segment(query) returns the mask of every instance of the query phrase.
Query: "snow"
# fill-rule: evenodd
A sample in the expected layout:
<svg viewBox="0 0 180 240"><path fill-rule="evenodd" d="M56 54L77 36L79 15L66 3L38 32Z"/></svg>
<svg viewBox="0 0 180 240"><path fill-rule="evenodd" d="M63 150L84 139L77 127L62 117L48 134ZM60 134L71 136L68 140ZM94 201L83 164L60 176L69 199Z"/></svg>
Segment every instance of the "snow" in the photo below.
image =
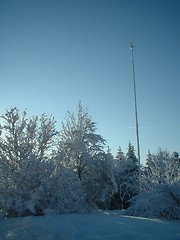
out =
<svg viewBox="0 0 180 240"><path fill-rule="evenodd" d="M19 240L23 239L30 240L40 239L45 240L118 240L146 240L180 240L180 222L173 222L151 219L132 217L120 215L120 213L116 211L106 212L88 214L66 214L50 216L28 217L14 218L6 219L0 218L0 239L4 240L9 239L15 239Z"/></svg>

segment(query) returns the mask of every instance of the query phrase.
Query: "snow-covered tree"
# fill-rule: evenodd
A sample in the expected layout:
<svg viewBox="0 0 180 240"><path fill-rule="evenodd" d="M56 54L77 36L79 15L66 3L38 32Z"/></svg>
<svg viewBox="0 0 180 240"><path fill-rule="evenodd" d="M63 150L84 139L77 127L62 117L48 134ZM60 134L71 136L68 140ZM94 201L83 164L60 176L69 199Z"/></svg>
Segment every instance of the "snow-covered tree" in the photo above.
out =
<svg viewBox="0 0 180 240"><path fill-rule="evenodd" d="M117 190L112 199L111 204L111 208L114 209L124 209L125 207L126 197L129 197L129 191L126 191L127 187L127 185L125 181L124 182L126 171L126 158L121 148L122 147L119 147L116 155L114 161L114 176L117 188Z"/></svg>
<svg viewBox="0 0 180 240"><path fill-rule="evenodd" d="M53 117L48 117L44 114L39 118L36 116L29 119L27 117L27 112L25 111L21 113L17 108L11 108L13 109L7 110L5 114L1 116L4 122L1 126L0 147L0 157L4 159L3 161L7 161L13 163L14 167L19 167L22 161L35 156L44 160L50 157L52 152L55 145L56 137L58 133L55 128L55 121Z"/></svg>
<svg viewBox="0 0 180 240"><path fill-rule="evenodd" d="M89 191L88 190L89 197L93 203L94 202L99 208L108 209L112 208L111 207L111 200L114 194L117 190L117 186L115 181L113 169L114 167L114 159L111 153L108 148L108 152L103 154L102 153L97 155L94 160L94 170L93 168L91 172L90 170L91 177L90 177L86 180L88 180L87 185L90 184Z"/></svg>
<svg viewBox="0 0 180 240"><path fill-rule="evenodd" d="M179 154L176 152L174 152L170 157L169 161L166 162L165 171L165 180L166 184L171 185L176 184L180 184L180 161Z"/></svg>
<svg viewBox="0 0 180 240"><path fill-rule="evenodd" d="M132 191L131 192L131 197L138 193L139 192L139 188L140 184L139 181L139 169L138 160L135 154L135 150L133 145L129 142L128 146L128 150L126 156L126 170L125 170L127 178L126 182L127 182L129 186L131 186Z"/></svg>
<svg viewBox="0 0 180 240"><path fill-rule="evenodd" d="M64 161L61 161L65 166L73 169L77 174L86 192L87 202L92 205L93 204L106 208L108 208L110 200L114 190L114 179L112 169L113 162L113 158L110 152L106 153L104 151L105 140L98 134L96 132L96 124L97 123L93 122L86 109L84 109L80 101L77 108L77 114L72 113L68 112L67 115L66 121L62 123L62 130L60 131L59 152L57 156L57 161L59 156Z"/></svg>
<svg viewBox="0 0 180 240"><path fill-rule="evenodd" d="M149 150L144 168L143 169L143 175L144 181L143 185L146 190L150 190L155 188L160 184L165 184L169 185L180 181L180 162L179 158L178 153L174 153L171 155L166 151L164 151L160 148L157 154L151 154Z"/></svg>
<svg viewBox="0 0 180 240"><path fill-rule="evenodd" d="M158 181L156 177L156 166L154 160L155 156L151 154L150 150L149 150L147 155L145 165L142 169L142 186L143 190L147 191L148 190L153 189L158 183Z"/></svg>
<svg viewBox="0 0 180 240"><path fill-rule="evenodd" d="M132 197L138 193L139 189L139 178L138 161L135 155L135 151L133 146L129 141L128 150L126 155L126 157L119 146L117 154L115 160L114 171L115 181L117 186L117 190L118 190L114 195L113 199L112 200L112 208L116 208L123 209L127 208L130 204L129 201Z"/></svg>
<svg viewBox="0 0 180 240"><path fill-rule="evenodd" d="M135 154L135 150L133 144L132 146L131 142L129 142L127 151L126 155L127 163L128 161L129 170L131 173L139 171L138 170L138 160Z"/></svg>
<svg viewBox="0 0 180 240"><path fill-rule="evenodd" d="M2 116L3 122L1 126L0 147L0 208L2 212L8 216L39 215L45 213L46 209L52 209L58 213L65 212L72 212L82 208L84 195L83 189L78 177L73 171L62 166L52 159L53 152L56 146L56 140L57 132L55 128L55 121L53 117L48 118L44 113L39 119L37 116L29 119L27 117L27 112L25 111L21 114L17 108L12 108L3 115Z"/></svg>
<svg viewBox="0 0 180 240"><path fill-rule="evenodd" d="M65 122L62 122L62 128L60 132L59 151L59 155L63 157L63 164L68 167L71 167L78 175L81 181L82 174L87 172L92 163L91 161L94 156L102 152L104 147L105 141L99 134L96 134L96 123L92 121L86 109L83 108L83 107L80 101L77 108L77 116L73 113L67 112L67 116Z"/></svg>
<svg viewBox="0 0 180 240"><path fill-rule="evenodd" d="M125 156L123 151L122 150L120 146L119 145L117 152L116 157L115 155L115 160L119 162L120 161L124 161L125 160Z"/></svg>

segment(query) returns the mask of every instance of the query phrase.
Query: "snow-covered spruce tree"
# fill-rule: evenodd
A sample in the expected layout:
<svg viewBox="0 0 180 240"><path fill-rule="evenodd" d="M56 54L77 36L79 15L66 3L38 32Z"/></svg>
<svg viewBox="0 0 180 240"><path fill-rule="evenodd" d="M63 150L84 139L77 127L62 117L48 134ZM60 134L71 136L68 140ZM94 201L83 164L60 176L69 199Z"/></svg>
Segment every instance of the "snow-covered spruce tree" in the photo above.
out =
<svg viewBox="0 0 180 240"><path fill-rule="evenodd" d="M132 204L128 210L127 214L138 216L161 218L175 220L180 219L180 162L178 154L174 152L170 157L169 152L160 150L155 154L151 154L149 151L147 158L145 166L143 170L143 187L144 191L134 198Z"/></svg>
<svg viewBox="0 0 180 240"><path fill-rule="evenodd" d="M117 153L115 157L116 162L114 163L117 164L121 162L121 161L124 162L125 161L125 157L124 153L121 148L119 145Z"/></svg>
<svg viewBox="0 0 180 240"><path fill-rule="evenodd" d="M38 215L44 214L45 210L51 208L57 212L64 212L77 210L76 202L79 202L79 206L81 206L83 196L80 182L76 175L69 169L64 168L60 165L57 166L54 161L50 159L55 146L57 133L55 129L55 122L53 117L48 118L44 113L39 119L37 116L28 120L26 110L21 114L17 108L12 108L1 117L4 121L1 126L0 147L0 208L4 215L11 216ZM68 196L72 196L71 200ZM76 193L79 193L78 198Z"/></svg>
<svg viewBox="0 0 180 240"><path fill-rule="evenodd" d="M101 198L104 203L105 207L105 209L111 209L111 202L114 195L117 190L117 186L114 175L114 158L112 154L111 155L111 151L108 146L108 150L106 154L105 155L104 168L103 176L106 176L106 178L104 182L104 187L101 189L103 189L102 193L102 197Z"/></svg>
<svg viewBox="0 0 180 240"><path fill-rule="evenodd" d="M127 168L126 172L129 176L129 183L132 184L134 191L133 189L132 195L134 195L138 193L139 191L139 165L138 160L135 154L135 150L133 145L129 142L128 146L128 150L126 156L126 164L127 162L126 170Z"/></svg>
<svg viewBox="0 0 180 240"><path fill-rule="evenodd" d="M138 194L139 190L139 170L138 161L135 155L135 151L133 145L129 142L128 146L128 150L126 156L124 156L124 154L121 149L120 147L115 158L114 174L117 187L118 190L114 195L112 202L115 205L111 207L114 208L125 209L129 207L130 203L130 199L137 194Z"/></svg>
<svg viewBox="0 0 180 240"><path fill-rule="evenodd" d="M117 191L115 192L111 202L111 209L125 209L126 207L126 203L129 198L129 190L130 192L129 184L127 184L126 177L126 167L127 165L126 158L121 148L122 147L119 147L116 155L114 161L114 176L117 188Z"/></svg>
<svg viewBox="0 0 180 240"><path fill-rule="evenodd" d="M94 203L97 204L103 200L105 205L107 205L104 195L109 197L107 191L109 191L108 185L112 185L109 180L112 177L108 177L110 173L105 171L111 171L107 168L108 162L107 156L104 151L105 140L98 134L96 134L96 123L92 121L86 109L83 108L83 107L80 101L77 108L77 114L72 113L68 112L65 122L62 123L62 128L60 132L59 150L57 156L57 160L60 159L64 166L72 168L73 170L78 176L86 192L87 200L90 204Z"/></svg>

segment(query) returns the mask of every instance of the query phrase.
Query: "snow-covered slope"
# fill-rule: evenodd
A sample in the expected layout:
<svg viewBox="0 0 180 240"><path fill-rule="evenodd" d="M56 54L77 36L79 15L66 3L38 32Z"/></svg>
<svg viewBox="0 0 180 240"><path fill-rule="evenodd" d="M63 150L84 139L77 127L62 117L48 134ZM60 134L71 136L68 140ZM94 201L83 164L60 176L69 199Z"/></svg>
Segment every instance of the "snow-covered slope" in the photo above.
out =
<svg viewBox="0 0 180 240"><path fill-rule="evenodd" d="M22 240L20 239L33 240L37 239L46 240L122 240L136 240L134 239L143 240L180 240L180 222L171 222L156 220L138 218L123 216L116 213L108 213L94 214L77 214L53 216L31 217L18 218L4 219L0 219L0 239L13 239Z"/></svg>

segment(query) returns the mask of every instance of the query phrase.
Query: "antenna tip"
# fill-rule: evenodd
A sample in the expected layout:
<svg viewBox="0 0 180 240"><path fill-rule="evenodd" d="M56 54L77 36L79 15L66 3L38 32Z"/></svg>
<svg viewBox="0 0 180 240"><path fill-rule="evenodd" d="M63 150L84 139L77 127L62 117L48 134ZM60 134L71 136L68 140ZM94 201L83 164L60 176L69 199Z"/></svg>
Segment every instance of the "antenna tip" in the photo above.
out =
<svg viewBox="0 0 180 240"><path fill-rule="evenodd" d="M131 49L135 48L134 47L133 43L130 43L130 47L129 45L130 49Z"/></svg>

